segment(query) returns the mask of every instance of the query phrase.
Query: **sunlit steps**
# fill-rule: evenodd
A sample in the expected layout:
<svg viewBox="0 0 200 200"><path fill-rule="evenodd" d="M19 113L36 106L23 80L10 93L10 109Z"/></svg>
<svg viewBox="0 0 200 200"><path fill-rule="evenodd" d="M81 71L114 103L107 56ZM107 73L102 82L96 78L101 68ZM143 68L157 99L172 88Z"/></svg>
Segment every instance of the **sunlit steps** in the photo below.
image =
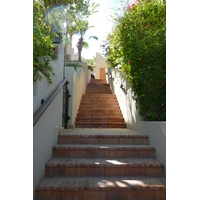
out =
<svg viewBox="0 0 200 200"><path fill-rule="evenodd" d="M53 152L53 158L46 162L45 167L45 176L35 187L36 200L51 200L66 199L93 200L97 199L104 200L131 200L129 199L138 200L166 200L166 181L164 177L164 164L154 157L156 149L148 143L149 140L148 135L144 135L135 131L131 131L127 129L73 129L59 135L58 140L58 144L52 148Z"/></svg>
<svg viewBox="0 0 200 200"><path fill-rule="evenodd" d="M83 117L85 118L76 118L76 122L94 122L98 123L99 122L105 123L109 122L107 123L112 122L124 122L124 119L122 117L118 118L113 118L115 117L109 118L99 118L93 117L95 118L91 118L87 117L89 118Z"/></svg>
<svg viewBox="0 0 200 200"><path fill-rule="evenodd" d="M76 128L126 128L126 123L122 122L118 122L114 121L116 122L76 122L75 125Z"/></svg>
<svg viewBox="0 0 200 200"><path fill-rule="evenodd" d="M132 134L126 132L126 129L116 129L122 131L118 133L117 130L115 133L115 129L110 132L108 132L108 129L99 129L97 133L91 133L92 130L88 129L85 129L87 130L83 133L75 133L59 135L58 138L58 144L86 144L90 145L89 144L95 145L94 144L105 145L109 144L118 145L122 145L120 144L127 145L125 144L134 145L148 145L149 141L147 140L149 139L148 135L144 135ZM81 132L82 129L75 129L78 130Z"/></svg>
<svg viewBox="0 0 200 200"><path fill-rule="evenodd" d="M68 144L59 144L53 147L53 156L56 157L66 157L73 158L71 157L78 158L154 158L155 156L155 148L151 146L147 145L122 145L124 144L118 145L109 145L101 144L103 145L95 144L72 144L74 145Z"/></svg>
<svg viewBox="0 0 200 200"><path fill-rule="evenodd" d="M97 200L95 199L104 200L166 200L166 180L161 177L132 177L128 176L120 177L115 176L115 177L44 177L36 187L36 199L41 200L56 200L61 199L67 200L71 199L84 200Z"/></svg>
<svg viewBox="0 0 200 200"><path fill-rule="evenodd" d="M147 176L151 177L156 176L162 176L164 172L164 165L159 161L155 159L135 158L106 158L108 159L98 158L100 159L94 158L54 158L47 162L45 168L46 176L66 176L68 177L73 176L110 176Z"/></svg>

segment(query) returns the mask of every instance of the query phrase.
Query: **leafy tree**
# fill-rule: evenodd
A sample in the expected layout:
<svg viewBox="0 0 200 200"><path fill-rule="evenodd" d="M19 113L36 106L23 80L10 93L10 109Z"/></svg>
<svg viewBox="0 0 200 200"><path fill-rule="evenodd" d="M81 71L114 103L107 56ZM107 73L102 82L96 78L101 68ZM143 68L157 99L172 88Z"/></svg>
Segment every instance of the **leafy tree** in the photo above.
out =
<svg viewBox="0 0 200 200"><path fill-rule="evenodd" d="M81 37L80 38L77 44L78 51L79 55L79 61L81 61L81 52L83 47L87 48L88 47L88 43L86 43L83 39L84 36L87 30L95 26L89 26L88 21L86 20L80 21L82 20L77 20L77 24L79 28L78 32ZM92 38L96 40L98 40L98 37L94 36L90 36L89 39Z"/></svg>
<svg viewBox="0 0 200 200"><path fill-rule="evenodd" d="M41 73L48 78L49 83L52 83L51 76L53 73L52 68L49 64L50 60L51 60L49 56L54 56L53 51L54 53L53 38L54 34L53 34L51 29L55 27L61 29L59 23L62 22L67 21L67 25L69 24L82 15L82 18L87 17L91 14L94 13L97 6L93 1L91 4L90 0L37 0L39 1L34 0L33 3L33 81L40 80L42 79ZM39 62L40 58L42 58L44 62ZM71 21L67 17L71 15ZM78 30L76 26L76 33ZM66 36L67 39L67 34L65 32Z"/></svg>
<svg viewBox="0 0 200 200"><path fill-rule="evenodd" d="M125 73L127 78L131 82L134 93L133 97L136 101L140 115L144 117L145 120L166 120L166 3L158 0L146 0L140 1L136 4L128 5L127 9L122 17L118 18L118 22L113 31L108 38L108 45L106 51L107 58L111 63L113 67L118 68Z"/></svg>
<svg viewBox="0 0 200 200"><path fill-rule="evenodd" d="M88 66L90 66L90 70L93 71L95 67L96 60L96 56L95 58L94 55L92 59L87 59L85 60Z"/></svg>
<svg viewBox="0 0 200 200"><path fill-rule="evenodd" d="M52 83L50 76L53 74L51 66L49 65L50 59L47 55L53 55L53 44L52 40L53 36L50 33L50 27L45 24L46 17L45 14L45 9L42 3L34 0L33 5L33 81L35 81L39 78L40 81L42 78L40 72L45 76L46 76L50 84L51 83ZM43 58L44 62L44 63L39 62L39 58Z"/></svg>

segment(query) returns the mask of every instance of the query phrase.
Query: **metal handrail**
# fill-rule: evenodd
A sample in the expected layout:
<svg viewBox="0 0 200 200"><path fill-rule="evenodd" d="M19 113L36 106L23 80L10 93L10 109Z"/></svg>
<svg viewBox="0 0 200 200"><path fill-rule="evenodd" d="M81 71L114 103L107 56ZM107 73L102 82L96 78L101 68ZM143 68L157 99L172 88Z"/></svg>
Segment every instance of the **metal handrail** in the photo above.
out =
<svg viewBox="0 0 200 200"><path fill-rule="evenodd" d="M108 69L106 73L108 75L110 75L108 76L112 79L113 78Z"/></svg>
<svg viewBox="0 0 200 200"><path fill-rule="evenodd" d="M33 119L33 126L35 126L35 125L45 111L48 107L59 92L65 84L69 84L69 81L65 79L64 78L51 94L35 113L34 112Z"/></svg>

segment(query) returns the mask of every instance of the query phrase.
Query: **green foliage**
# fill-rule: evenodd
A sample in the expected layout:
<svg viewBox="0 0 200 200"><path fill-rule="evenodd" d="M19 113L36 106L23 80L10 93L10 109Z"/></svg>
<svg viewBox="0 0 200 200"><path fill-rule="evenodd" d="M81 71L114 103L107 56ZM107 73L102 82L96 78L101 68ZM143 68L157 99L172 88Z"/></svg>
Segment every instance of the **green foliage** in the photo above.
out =
<svg viewBox="0 0 200 200"><path fill-rule="evenodd" d="M77 67L81 67L82 69L82 66L76 61L70 61L72 62L67 62L66 65L68 67L74 67L75 71L77 68Z"/></svg>
<svg viewBox="0 0 200 200"><path fill-rule="evenodd" d="M35 0L33 2L33 81L40 80L42 79L41 73L46 76L49 83L52 83L51 75L54 75L52 68L49 64L51 59L49 57L55 57L54 53L53 38L53 33L51 33L51 29L55 28L61 31L60 22L64 22L67 21L67 26L70 27L70 24L76 19L83 19L96 12L96 8L99 5L89 0L40 0L37 1ZM69 30L70 36L72 39L73 32L77 33L79 31L79 27L75 27L75 30ZM67 34L63 33L61 34L65 35L63 38L66 46L68 43L68 39ZM43 59L44 62L40 62L39 59Z"/></svg>
<svg viewBox="0 0 200 200"><path fill-rule="evenodd" d="M87 64L91 72L93 71L95 67L96 57L92 56L94 57L91 59L86 59L85 61Z"/></svg>
<svg viewBox="0 0 200 200"><path fill-rule="evenodd" d="M74 34L78 34L82 37L88 29L92 27L93 26L88 26L88 23L87 18L91 15L97 12L97 10L96 10L99 5L100 4L95 4L95 2L91 2L90 0L87 0L83 1L76 1L76 3L72 4L70 4L67 8L67 13L66 17L68 21L67 30L70 36L71 41Z"/></svg>
<svg viewBox="0 0 200 200"><path fill-rule="evenodd" d="M49 64L50 60L51 60L49 56L54 55L53 50L53 35L50 34L50 27L46 25L45 20L46 22L45 13L45 9L42 3L40 2L34 1L33 6L33 81L36 81L37 79L41 80L42 78L40 72L45 76L46 76L50 84L51 82L52 84L51 77L49 77L55 73L52 72L52 68ZM44 62L44 63L39 62L39 58L43 58Z"/></svg>
<svg viewBox="0 0 200 200"><path fill-rule="evenodd" d="M126 74L127 79L132 83L132 88L134 92L133 98L136 100L137 106L139 109L139 114L144 117L145 120L166 120L166 4L156 0L152 1L146 0L140 2L126 10L123 17L119 18L119 21L112 34L108 36L109 44L106 50L107 59L111 62L112 66L119 69Z"/></svg>

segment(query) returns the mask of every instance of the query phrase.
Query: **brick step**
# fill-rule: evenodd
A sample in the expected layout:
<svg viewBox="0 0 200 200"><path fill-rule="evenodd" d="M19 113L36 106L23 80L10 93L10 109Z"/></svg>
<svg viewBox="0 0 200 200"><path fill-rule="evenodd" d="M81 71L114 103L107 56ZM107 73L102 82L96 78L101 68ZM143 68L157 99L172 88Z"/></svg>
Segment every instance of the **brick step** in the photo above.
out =
<svg viewBox="0 0 200 200"><path fill-rule="evenodd" d="M103 145L96 144L90 145L92 144L72 144L74 145L68 144L59 144L53 147L53 156L55 157L76 158L154 158L155 156L155 147L154 147L147 145L110 145L101 144Z"/></svg>
<svg viewBox="0 0 200 200"><path fill-rule="evenodd" d="M128 200L166 200L166 182L165 178L159 177L154 178L144 177L128 177L124 176L124 177L70 177L45 177L36 185L35 189L36 193L35 194L36 200L56 200L61 199L66 200L70 199L87 200L123 200L121 199Z"/></svg>
<svg viewBox="0 0 200 200"><path fill-rule="evenodd" d="M87 89L98 89L96 90L101 89L107 89L105 90L109 89L110 91L110 86L107 84L103 84L105 85L101 84L100 85L94 84L88 84Z"/></svg>
<svg viewBox="0 0 200 200"><path fill-rule="evenodd" d="M126 128L126 123L122 122L119 122L115 121L117 122L75 122L75 128Z"/></svg>
<svg viewBox="0 0 200 200"><path fill-rule="evenodd" d="M97 93L100 94L98 93L107 94L111 94L113 93L109 90L86 90L86 93L89 94L89 93L93 94Z"/></svg>
<svg viewBox="0 0 200 200"><path fill-rule="evenodd" d="M104 82L102 83L107 83L105 79L90 79L90 83L99 83Z"/></svg>
<svg viewBox="0 0 200 200"><path fill-rule="evenodd" d="M164 175L164 165L159 161L155 159L141 159L137 158L133 159L129 158L125 159L116 158L112 159L113 158L103 159L89 159L83 158L85 159L72 158L68 159L64 158L53 158L46 163L45 168L45 176L79 176L147 176L149 177L156 176L156 177Z"/></svg>
<svg viewBox="0 0 200 200"><path fill-rule="evenodd" d="M97 134L86 133L82 134L69 134L59 135L58 138L58 144L125 144L133 144L144 145L148 144L149 137L147 136L149 135L137 135L125 134L121 135L105 133L106 134Z"/></svg>
<svg viewBox="0 0 200 200"><path fill-rule="evenodd" d="M112 107L119 106L118 102L109 102L105 104L104 102L93 102L89 104L89 103L85 101L85 102L82 103L81 101L80 106L86 106L95 107L93 106L98 107L107 107L107 106L111 107L112 105Z"/></svg>
<svg viewBox="0 0 200 200"><path fill-rule="evenodd" d="M88 90L92 90L98 92L98 89L100 91L105 90L106 91L110 91L111 93L111 90L109 86L110 85L88 85L86 91Z"/></svg>
<svg viewBox="0 0 200 200"><path fill-rule="evenodd" d="M78 110L78 114L96 114L94 113L103 114L121 114L121 110L117 109L113 110L115 109L104 109L99 108L95 109L86 109L88 110L84 109L80 109Z"/></svg>
<svg viewBox="0 0 200 200"><path fill-rule="evenodd" d="M76 118L76 122L78 123L79 122L93 122L98 123L99 122L103 123L112 122L124 122L124 119L122 118L87 118L84 117L80 118Z"/></svg>
<svg viewBox="0 0 200 200"><path fill-rule="evenodd" d="M109 94L97 94L99 93L95 94L93 94L85 93L87 94L83 94L82 97L83 99L87 98L86 99L90 98L95 99L101 99L106 98L113 99L117 99L116 96L117 95Z"/></svg>
<svg viewBox="0 0 200 200"><path fill-rule="evenodd" d="M91 89L89 88L94 89L102 88L105 89L110 89L110 88L109 84L88 84L87 87L87 89Z"/></svg>
<svg viewBox="0 0 200 200"><path fill-rule="evenodd" d="M78 118L95 118L99 119L104 118L106 119L111 118L123 118L123 116L120 112L120 114L107 114L101 113L87 114L82 113L84 114L79 114L78 112L77 117Z"/></svg>
<svg viewBox="0 0 200 200"><path fill-rule="evenodd" d="M101 104L114 103L118 103L118 100L116 99L81 99L81 102L79 103L84 104L90 104L88 105L92 104L96 104L94 103L98 104L96 105Z"/></svg>
<svg viewBox="0 0 200 200"><path fill-rule="evenodd" d="M116 97L116 95L114 94L101 94L96 93L92 94L86 94L88 93L84 94L83 93L82 97L99 97L100 94L101 96L100 98L104 97L108 98L107 97L109 98L112 97Z"/></svg>
<svg viewBox="0 0 200 200"><path fill-rule="evenodd" d="M107 86L107 82L104 80L94 80L90 81L89 85L95 84L99 85L102 84L106 84Z"/></svg>
<svg viewBox="0 0 200 200"><path fill-rule="evenodd" d="M102 110L112 110L110 109L115 110L116 110L120 111L120 107L116 105L112 106L108 106L106 105L101 107L97 106L91 106L88 104L89 105L85 105L79 106L79 110L81 111L82 110L97 110L95 111Z"/></svg>
<svg viewBox="0 0 200 200"><path fill-rule="evenodd" d="M116 100L118 99L114 96L110 97L102 97L100 93L97 97L96 95L96 97L91 95L91 96L86 97L82 97L82 100L96 100L94 101L103 100Z"/></svg>

